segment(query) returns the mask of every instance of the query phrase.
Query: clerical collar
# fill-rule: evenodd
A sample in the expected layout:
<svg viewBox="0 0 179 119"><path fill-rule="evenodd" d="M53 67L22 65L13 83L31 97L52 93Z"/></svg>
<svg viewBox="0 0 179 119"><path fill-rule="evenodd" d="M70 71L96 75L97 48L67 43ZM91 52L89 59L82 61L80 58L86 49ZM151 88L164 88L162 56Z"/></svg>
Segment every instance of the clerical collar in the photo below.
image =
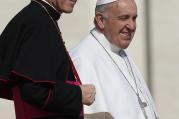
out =
<svg viewBox="0 0 179 119"><path fill-rule="evenodd" d="M98 35L95 37L97 37L99 41L106 49L118 54L121 49L121 48L118 47L110 42L104 35L105 34L103 34L98 30L95 28L91 31L95 34L93 35Z"/></svg>
<svg viewBox="0 0 179 119"><path fill-rule="evenodd" d="M61 13L59 12L51 5L46 1L44 0L32 0L33 3L37 2L36 1L42 4L47 10L53 19L54 20L56 21L59 20L59 19L61 15Z"/></svg>
<svg viewBox="0 0 179 119"><path fill-rule="evenodd" d="M45 0L41 0L43 1L49 5L55 10L58 12L59 11L48 2Z"/></svg>

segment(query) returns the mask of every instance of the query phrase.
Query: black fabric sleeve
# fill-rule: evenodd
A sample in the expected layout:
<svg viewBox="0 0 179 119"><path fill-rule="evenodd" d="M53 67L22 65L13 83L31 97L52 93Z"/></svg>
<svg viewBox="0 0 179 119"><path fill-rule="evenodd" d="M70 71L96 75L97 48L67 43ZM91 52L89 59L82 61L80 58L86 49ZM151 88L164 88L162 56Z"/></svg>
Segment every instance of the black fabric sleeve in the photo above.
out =
<svg viewBox="0 0 179 119"><path fill-rule="evenodd" d="M79 115L82 107L82 96L81 91L79 86L69 85L64 82L69 78L67 73L69 69L68 58L64 47L63 42L60 38L56 28L55 28L53 23L45 13L46 16L42 16L42 15L35 12L29 14L28 13L29 17L24 17L25 21L23 21L23 29L19 38L20 39L18 43L20 47L18 47L18 51L16 55L16 58L14 62L13 71L23 75L28 78L19 79L18 75L12 77L17 80L22 82L21 85L22 98L28 103L35 107L45 110L53 112L57 112L61 115ZM45 85L40 82L47 82ZM54 82L52 86L50 82ZM29 16L33 14L35 16Z"/></svg>
<svg viewBox="0 0 179 119"><path fill-rule="evenodd" d="M34 105L40 109L45 110L50 112L54 112L60 114L58 115L67 116L77 116L77 114L79 114L81 110L81 106L78 105L82 105L80 101L82 98L81 93L78 93L82 91L81 90L79 86L75 86L67 84L59 83L58 83L52 88L49 87L44 85L32 83L24 83L21 87L22 99L29 103L29 104Z"/></svg>

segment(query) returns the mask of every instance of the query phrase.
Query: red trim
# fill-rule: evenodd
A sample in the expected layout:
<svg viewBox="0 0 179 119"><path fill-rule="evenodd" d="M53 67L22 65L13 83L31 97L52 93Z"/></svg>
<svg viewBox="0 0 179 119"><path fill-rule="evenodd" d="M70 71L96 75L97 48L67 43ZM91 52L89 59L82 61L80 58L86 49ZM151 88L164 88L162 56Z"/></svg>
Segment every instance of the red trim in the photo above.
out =
<svg viewBox="0 0 179 119"><path fill-rule="evenodd" d="M0 82L3 86L0 90L0 98L2 98L6 99L11 100L13 99L12 94L12 89L10 88L13 88L9 86L9 84L13 84L16 83L16 80L4 79L1 77L0 78ZM40 83L42 84L53 85L57 83L54 81L46 80L48 81L44 80L42 80L36 81L38 80L33 80L32 78L25 75L21 73L17 72L13 70L12 72L11 70L11 75L15 77L19 77L24 80L28 80L34 83Z"/></svg>
<svg viewBox="0 0 179 119"><path fill-rule="evenodd" d="M26 79L31 81L35 83L45 83L49 84L49 83L53 85L57 83L54 81L46 80L48 81L44 80L42 80L36 81L38 80L33 80L32 78L25 75L21 73L19 73L13 70L11 73L12 73L12 75L19 77L23 78L21 79Z"/></svg>
<svg viewBox="0 0 179 119"><path fill-rule="evenodd" d="M8 79L4 79L0 77L0 82L5 83L3 84L8 84Z"/></svg>
<svg viewBox="0 0 179 119"><path fill-rule="evenodd" d="M72 68L76 81L78 84L79 85L81 85L82 84L77 72L74 65L68 52L64 44L65 49L67 54ZM82 105L80 115L82 117L84 117L84 112L83 103ZM69 76L66 82L67 83L74 85L75 82L71 81L69 81ZM60 32L60 36L63 43L63 39L61 35L61 32L59 31ZM67 73L68 75L68 72ZM73 82L73 83L72 84L72 82Z"/></svg>
<svg viewBox="0 0 179 119"><path fill-rule="evenodd" d="M11 89L7 88L2 88L4 89L0 89L0 98L3 98L8 100L12 100L12 93Z"/></svg>
<svg viewBox="0 0 179 119"><path fill-rule="evenodd" d="M83 106L82 104L80 115L82 117L84 117L84 111Z"/></svg>
<svg viewBox="0 0 179 119"><path fill-rule="evenodd" d="M42 83L40 84L44 83L42 84L46 83L44 84L49 84L53 85L57 83L53 81L47 81L39 80L41 81L33 80L32 78L20 73L19 73L15 71L10 72L13 74L11 75L15 75L13 76L19 77L23 79L28 80L34 83ZM50 88L47 99L45 101L44 106L43 104L42 109L44 109L47 105L51 96L52 92L52 91Z"/></svg>
<svg viewBox="0 0 179 119"><path fill-rule="evenodd" d="M66 83L73 85L75 85L79 86L80 84L80 82L76 81L71 81L67 80Z"/></svg>
<svg viewBox="0 0 179 119"><path fill-rule="evenodd" d="M3 86L0 90L0 98L9 99L7 100L12 100L12 92L10 88L8 87L9 81L10 80L6 79L0 78L0 82Z"/></svg>
<svg viewBox="0 0 179 119"><path fill-rule="evenodd" d="M70 56L69 55L70 54L68 54L70 62L74 75L78 83L79 82L81 84L82 84L78 74L74 65L72 61Z"/></svg>
<svg viewBox="0 0 179 119"><path fill-rule="evenodd" d="M69 59L70 64L72 68L76 81L80 83L81 84L82 84L77 72L71 58L65 46L64 46ZM62 37L61 36L61 38L62 38ZM63 41L63 40L62 39L62 41ZM68 72L67 71L67 73L68 73Z"/></svg>
<svg viewBox="0 0 179 119"><path fill-rule="evenodd" d="M43 104L42 109L44 109L47 105L49 101L52 96L52 90L50 88L47 99L45 101L44 106Z"/></svg>
<svg viewBox="0 0 179 119"><path fill-rule="evenodd" d="M13 87L12 92L13 90L13 95L15 107L16 115L16 119L31 119L40 118L47 117L51 116L58 115L57 113L53 113L38 109L30 105L22 100L20 93L19 87L18 86L14 86L16 87Z"/></svg>
<svg viewBox="0 0 179 119"><path fill-rule="evenodd" d="M69 53L68 55L70 60L70 64L71 64L74 75L76 79L76 82L68 81L66 82L68 83L72 83L74 85L81 85L82 83L77 72L75 67L72 61L70 55L69 57ZM83 117L84 117L84 108L82 104L81 109L80 116Z"/></svg>

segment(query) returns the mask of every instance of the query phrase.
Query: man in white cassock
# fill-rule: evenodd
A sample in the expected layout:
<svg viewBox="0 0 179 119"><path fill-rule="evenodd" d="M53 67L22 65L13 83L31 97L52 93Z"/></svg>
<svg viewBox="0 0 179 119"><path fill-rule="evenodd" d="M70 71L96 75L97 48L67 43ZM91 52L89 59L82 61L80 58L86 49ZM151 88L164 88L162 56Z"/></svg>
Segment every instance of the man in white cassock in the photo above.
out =
<svg viewBox="0 0 179 119"><path fill-rule="evenodd" d="M96 4L95 15L94 24L95 22L95 28L90 31L89 35L85 38L72 50L70 54L76 67L83 84L84 83L93 83L96 87L96 95L95 102L90 106L86 106L84 107L86 115L87 114L102 112L108 112L116 119L157 119L158 117L153 100L144 80L130 56L128 54L126 50L132 40L136 30L137 7L134 0L98 0Z"/></svg>

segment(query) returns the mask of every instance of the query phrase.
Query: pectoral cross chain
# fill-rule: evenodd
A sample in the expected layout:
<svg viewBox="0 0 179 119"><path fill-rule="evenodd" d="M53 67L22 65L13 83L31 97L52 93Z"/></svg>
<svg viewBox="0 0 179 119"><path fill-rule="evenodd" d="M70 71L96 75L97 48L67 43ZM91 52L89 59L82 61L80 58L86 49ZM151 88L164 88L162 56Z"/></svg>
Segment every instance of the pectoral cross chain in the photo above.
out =
<svg viewBox="0 0 179 119"><path fill-rule="evenodd" d="M144 115L145 119L148 119L147 112L146 114L145 108L147 105L147 103L142 101L140 97L138 96L140 95L137 95L139 104Z"/></svg>

